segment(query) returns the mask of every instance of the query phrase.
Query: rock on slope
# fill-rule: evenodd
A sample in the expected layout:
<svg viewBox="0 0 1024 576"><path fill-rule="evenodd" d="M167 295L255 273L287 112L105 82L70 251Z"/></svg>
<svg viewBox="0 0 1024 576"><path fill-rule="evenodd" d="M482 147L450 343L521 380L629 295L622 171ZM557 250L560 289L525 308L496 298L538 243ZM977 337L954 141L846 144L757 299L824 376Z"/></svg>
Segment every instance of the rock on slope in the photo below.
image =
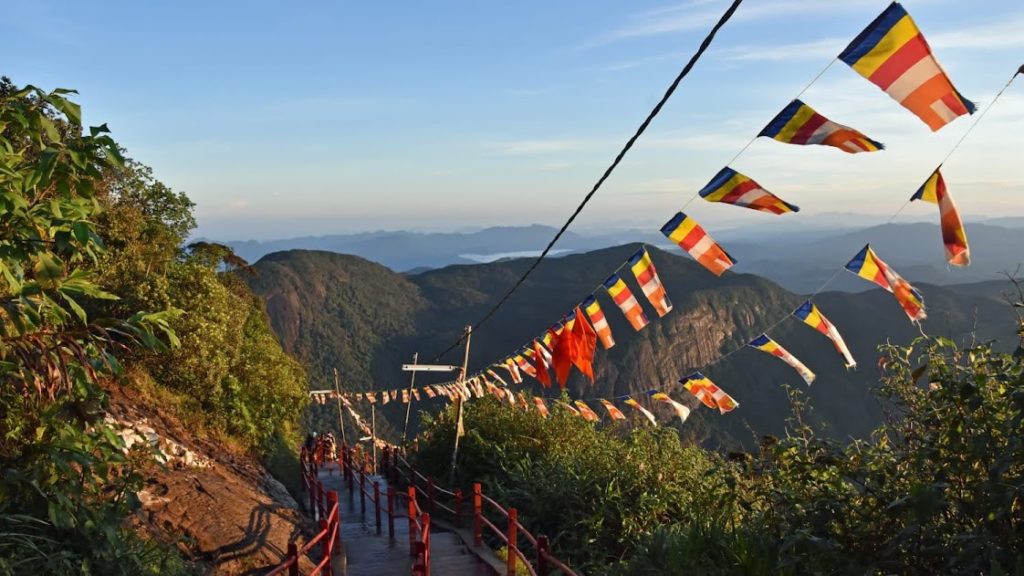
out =
<svg viewBox="0 0 1024 576"><path fill-rule="evenodd" d="M247 457L231 453L225 445L213 441L198 439L174 416L145 402L140 394L128 388L110 388L111 402L109 417L117 422L127 443L148 442L163 454L167 464L154 464L144 469L145 487L139 495L142 507L136 519L137 528L157 538L176 542L179 549L207 574L226 575L254 573L280 562L291 539L303 539L313 526L305 525L295 503L284 487L258 464Z"/></svg>

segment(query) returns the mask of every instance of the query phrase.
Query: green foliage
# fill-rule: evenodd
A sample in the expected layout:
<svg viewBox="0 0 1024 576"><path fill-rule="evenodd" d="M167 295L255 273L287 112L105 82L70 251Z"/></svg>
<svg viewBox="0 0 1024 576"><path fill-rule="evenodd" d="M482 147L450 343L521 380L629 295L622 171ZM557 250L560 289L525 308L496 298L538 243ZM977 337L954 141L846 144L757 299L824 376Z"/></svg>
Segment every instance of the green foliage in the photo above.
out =
<svg viewBox="0 0 1024 576"><path fill-rule="evenodd" d="M62 89L47 93L31 87L19 90L4 79L0 84L0 365L4 386L0 391L0 573L85 574L140 574L173 573L179 566L161 545L142 541L123 525L124 518L136 506L135 493L141 485L134 459L125 455L123 442L101 418L105 398L97 383L100 377L115 375L121 366L116 356L137 345L163 351L177 343L169 324L176 310L97 319L86 311L117 297L99 287L90 268L105 248L92 223L99 209L95 192L104 172L121 164L118 149L103 127L90 128L88 135L81 135L80 110Z"/></svg>
<svg viewBox="0 0 1024 576"><path fill-rule="evenodd" d="M698 449L681 447L672 429L624 431L614 427L599 429L557 408L549 421L487 399L468 404L459 463L459 483L482 478L487 493L520 510L520 519L533 531L551 536L555 553L588 572L632 576L663 574L1024 574L1024 367L1021 356L998 353L989 344L960 348L945 338L920 338L908 347L884 346L884 370L878 392L891 412L888 421L868 439L845 445L820 437L808 423L811 408L800 394L790 393L795 411L785 438L766 437L754 454L734 453L725 459ZM428 422L415 455L417 465L444 479L454 435L452 410Z"/></svg>

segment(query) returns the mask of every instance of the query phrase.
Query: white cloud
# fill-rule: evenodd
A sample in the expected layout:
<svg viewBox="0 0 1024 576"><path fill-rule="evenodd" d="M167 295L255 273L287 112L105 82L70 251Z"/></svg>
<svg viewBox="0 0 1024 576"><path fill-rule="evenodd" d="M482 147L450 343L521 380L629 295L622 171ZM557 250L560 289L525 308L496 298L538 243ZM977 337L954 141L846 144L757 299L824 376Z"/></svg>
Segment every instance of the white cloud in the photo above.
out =
<svg viewBox="0 0 1024 576"><path fill-rule="evenodd" d="M487 143L488 148L497 155L509 156L534 155L580 151L597 149L608 145L608 141L601 139L568 139L549 138L545 139L527 139Z"/></svg>
<svg viewBox="0 0 1024 576"><path fill-rule="evenodd" d="M686 3L653 10L642 11L629 16L629 23L614 30L586 44L584 48L594 47L626 39L656 36L707 28L719 18L728 3L724 0L693 0ZM806 14L823 12L832 13L843 10L861 8L864 4L863 0L837 0L808 2L807 0L764 0L757 4L742 5L735 13L734 19L738 21L753 21L795 14Z"/></svg>

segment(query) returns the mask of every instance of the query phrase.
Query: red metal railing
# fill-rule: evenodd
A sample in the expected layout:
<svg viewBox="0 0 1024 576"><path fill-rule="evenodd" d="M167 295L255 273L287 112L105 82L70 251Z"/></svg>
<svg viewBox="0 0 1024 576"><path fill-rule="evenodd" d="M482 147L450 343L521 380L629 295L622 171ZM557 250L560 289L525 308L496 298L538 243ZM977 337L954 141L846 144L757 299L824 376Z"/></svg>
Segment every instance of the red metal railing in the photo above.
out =
<svg viewBox="0 0 1024 576"><path fill-rule="evenodd" d="M484 527L506 546L506 576L515 576L520 562L531 576L554 576L556 570L567 576L577 576L575 572L550 553L548 539L544 536L533 536L518 520L518 514L515 508L506 509L483 493L481 483L474 483L471 504L473 539L474 547L483 547ZM384 447L380 473L391 482L404 481L408 486L408 497L412 503L418 494L422 496L426 510L422 515L427 516L443 512L451 518L456 527L462 527L465 516L464 509L465 500L461 489L449 490L437 486L433 479L425 476L411 466L400 453L392 448ZM533 562L523 548L532 549ZM524 538L528 546L520 545L519 536ZM427 568L429 572L429 545L427 545Z"/></svg>
<svg viewBox="0 0 1024 576"><path fill-rule="evenodd" d="M302 469L301 478L303 491L309 498L309 511L320 524L320 531L299 549L294 541L289 542L285 559L265 576L284 574L291 576L299 576L299 559L305 557L318 545L320 560L308 574L313 575L333 576L332 557L338 553L341 544L340 513L337 492L325 490L318 478L318 466L303 449L300 459Z"/></svg>
<svg viewBox="0 0 1024 576"><path fill-rule="evenodd" d="M382 503L381 498L380 482L372 477L373 463L369 454L359 449L344 445L339 453L338 464L348 489L350 506L354 501L357 486L360 493L360 513L365 521L366 515L366 504L368 500L374 505L374 522L377 534L381 534L383 530L382 516L386 516L389 539L395 539L395 519L405 517L409 523L409 552L413 560L411 572L414 576L430 576L430 539L431 527L429 510L424 510L420 505L415 488L411 486L405 491L398 491L389 483L386 493L386 501ZM405 507L396 507L396 503L405 498Z"/></svg>

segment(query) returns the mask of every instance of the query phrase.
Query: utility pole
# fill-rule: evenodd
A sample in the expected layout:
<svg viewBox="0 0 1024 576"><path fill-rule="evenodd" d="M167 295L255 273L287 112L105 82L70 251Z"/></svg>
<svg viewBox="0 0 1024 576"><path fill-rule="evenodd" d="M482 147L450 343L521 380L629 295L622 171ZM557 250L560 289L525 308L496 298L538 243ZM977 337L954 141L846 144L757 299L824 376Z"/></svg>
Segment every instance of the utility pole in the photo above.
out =
<svg viewBox="0 0 1024 576"><path fill-rule="evenodd" d="M463 432L463 420L464 400L460 394L457 407L455 438L450 471L450 485L455 486L455 478L458 448L460 438ZM459 381L464 383L467 376L472 326L466 326L465 331L465 338L466 342L464 354L464 359L461 371L459 377Z"/></svg>
<svg viewBox="0 0 1024 576"><path fill-rule="evenodd" d="M407 434L412 402L412 392L414 387L416 372L415 367L418 362L418 352L413 355L413 366L414 368L411 373L411 378L408 393L409 402L407 404L403 434L402 444L405 446L407 439Z"/></svg>
<svg viewBox="0 0 1024 576"><path fill-rule="evenodd" d="M343 413L340 386L340 379L338 370L335 366L334 371L334 379L337 409L338 413L338 418L340 433L344 445L347 445L346 433L345 433Z"/></svg>

